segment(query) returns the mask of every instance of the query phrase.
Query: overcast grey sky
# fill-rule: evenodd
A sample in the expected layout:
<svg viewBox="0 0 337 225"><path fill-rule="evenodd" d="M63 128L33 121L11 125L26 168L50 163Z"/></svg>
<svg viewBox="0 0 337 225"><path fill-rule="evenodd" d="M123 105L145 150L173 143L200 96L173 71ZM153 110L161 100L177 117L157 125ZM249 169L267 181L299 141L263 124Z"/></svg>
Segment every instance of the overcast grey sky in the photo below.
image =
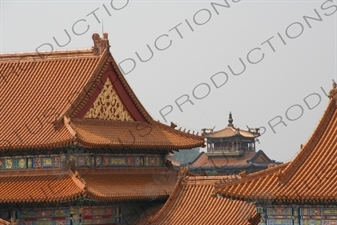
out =
<svg viewBox="0 0 337 225"><path fill-rule="evenodd" d="M86 49L93 45L91 37L94 32L102 33L102 28L108 33L112 53L134 91L154 119L168 123L172 121L188 129L198 131L206 127L213 127L217 130L227 126L228 112L232 111L235 125L246 130L246 125L253 127L264 127L258 148L262 150L273 159L280 161L290 161L299 150L301 144L307 141L325 110L328 100L324 93L331 89L332 79L336 79L336 1L278 1L274 0L262 1L249 0L233 1L140 1L12 1L1 0L0 53L10 53L59 50ZM66 35L65 30L69 33L70 39Z"/></svg>

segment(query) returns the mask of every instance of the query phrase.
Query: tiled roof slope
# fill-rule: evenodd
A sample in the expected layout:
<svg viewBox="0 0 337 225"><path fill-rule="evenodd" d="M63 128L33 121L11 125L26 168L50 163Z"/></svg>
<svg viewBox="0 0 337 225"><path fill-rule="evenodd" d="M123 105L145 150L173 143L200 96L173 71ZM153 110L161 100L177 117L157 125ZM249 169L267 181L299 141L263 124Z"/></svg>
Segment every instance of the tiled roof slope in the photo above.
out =
<svg viewBox="0 0 337 225"><path fill-rule="evenodd" d="M206 153L202 152L192 163L190 166L193 167L198 167L209 166L211 167L231 165L246 165L251 158L257 154L255 151L251 151L237 156L228 155L228 156L224 153L220 153L215 157L213 153Z"/></svg>
<svg viewBox="0 0 337 225"><path fill-rule="evenodd" d="M117 94L126 109L133 120L151 124L155 123L131 89L123 75L120 71L108 48L96 54L91 50L60 52L23 54L5 55L0 55L0 119L1 123L0 142L0 150L35 149L55 148L71 144L75 142L74 134L64 118L84 118L86 110L92 109L94 101L106 80L110 79ZM203 146L204 141L203 137L177 131L170 127L155 125L161 129L163 146L167 149L179 147L183 148L187 145L168 145L167 138L180 143L187 143L188 148ZM85 148L96 144L96 142L86 142ZM119 147L111 143L108 147ZM134 146L143 149L144 145ZM166 136L169 132L171 137ZM161 138L158 134L156 139ZM119 113L118 109L114 113Z"/></svg>
<svg viewBox="0 0 337 225"><path fill-rule="evenodd" d="M74 200L82 195L84 186L71 172L67 171L57 170L49 171L47 176L46 171L40 170L42 171L15 171L1 172L0 183L0 203L25 203L48 202L58 202Z"/></svg>
<svg viewBox="0 0 337 225"><path fill-rule="evenodd" d="M84 193L90 198L101 201L147 200L168 198L172 191L177 181L177 172L166 168L147 168L143 170L138 168L108 169L102 169L97 168L93 169L84 169L78 170L80 178L85 185L86 192Z"/></svg>
<svg viewBox="0 0 337 225"><path fill-rule="evenodd" d="M110 169L102 168L96 168L94 169L80 169L74 172L70 170L57 169L21 171L2 171L0 179L0 204L11 203L27 203L50 202L58 202L71 201L82 197L86 197L98 201L113 201L167 199L177 183L177 172L166 168L148 168L144 169L134 168Z"/></svg>
<svg viewBox="0 0 337 225"><path fill-rule="evenodd" d="M184 149L192 148L203 142L203 137L197 137L193 135L185 133L179 130L175 130L168 126L155 121L148 123L140 121L114 121L91 119L72 119L69 124L75 132L75 141L85 146L94 147L106 147L113 146L119 148L132 148L139 149L140 147L148 149L160 149L160 148L176 150L183 148Z"/></svg>
<svg viewBox="0 0 337 225"><path fill-rule="evenodd" d="M133 224L136 225L146 225L148 223L149 219L153 217L153 216L157 214L164 205L165 204L157 204L153 205L148 208L142 213L136 216L138 216Z"/></svg>
<svg viewBox="0 0 337 225"><path fill-rule="evenodd" d="M241 130L237 128L231 127L233 126L229 126L225 128L218 131L216 131L212 133L207 134L206 137L211 138L222 138L227 137L225 138L232 137L239 135L245 137L253 138L257 136L252 133L244 130Z"/></svg>
<svg viewBox="0 0 337 225"><path fill-rule="evenodd" d="M336 84L334 82L334 88L330 93L330 100L326 109L318 125L308 141L297 155L294 160L284 165L268 169L264 171L249 175L238 181L231 181L218 185L217 193L221 193L224 197L230 197L238 199L253 200L266 200L276 202L308 202L312 201L329 203L328 202L337 202L337 177L336 175L337 167L337 93Z"/></svg>
<svg viewBox="0 0 337 225"><path fill-rule="evenodd" d="M0 55L0 70L2 75L0 93L0 117L1 124L0 141L0 149L11 149L36 147L35 148L50 146L51 147L68 143L72 140L72 136L64 126L57 130L54 129L52 122L72 106L72 102L82 90L96 71L97 68L107 55L97 56L93 55L91 51L55 52L45 59L36 54Z"/></svg>
<svg viewBox="0 0 337 225"><path fill-rule="evenodd" d="M241 201L234 201L224 198L216 198L210 197L214 188L214 183L219 181L220 177L197 176L186 178L182 181L177 183L175 189L165 204L159 212L154 215L152 213L147 219L141 218L137 224L138 225L182 225L180 224L189 225L219 224L234 225L257 225L259 222L259 214L257 214L253 204L248 203Z"/></svg>
<svg viewBox="0 0 337 225"><path fill-rule="evenodd" d="M209 138L227 138L236 136L240 136L248 138L252 138L260 136L259 132L258 134L258 129L254 128L254 129L249 128L249 131L241 130L240 128L234 127L232 115L231 111L229 114L228 125L226 128L219 130L214 132L213 129L207 128L203 129L204 132L206 137ZM210 133L206 133L205 134L206 130L211 131Z"/></svg>

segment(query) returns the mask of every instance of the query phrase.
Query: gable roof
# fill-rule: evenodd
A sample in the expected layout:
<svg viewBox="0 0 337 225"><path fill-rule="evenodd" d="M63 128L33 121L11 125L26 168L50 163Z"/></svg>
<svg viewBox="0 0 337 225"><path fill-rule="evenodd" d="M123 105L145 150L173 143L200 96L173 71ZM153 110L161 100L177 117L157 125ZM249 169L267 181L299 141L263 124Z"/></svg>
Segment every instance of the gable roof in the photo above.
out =
<svg viewBox="0 0 337 225"><path fill-rule="evenodd" d="M199 147L204 145L204 137L178 131L173 128L154 121L142 105L128 84L109 51L109 47L101 49L100 54L97 54L96 42L93 50L65 51L46 53L31 53L4 55L0 55L1 86L0 93L1 118L0 150L35 149L60 147L79 142L85 147L90 147L98 143L91 141L86 141L89 137L82 139L76 137L74 131L68 121L79 119L74 123L75 129L84 124L93 124L89 122L82 122L94 117L97 121L105 120L105 125L109 124L111 129L117 129L113 121L126 121L143 122L156 128L156 132L149 133L147 138L152 137L157 140L156 146L166 149L173 149ZM113 140L108 140L106 136L95 133L90 135L90 137L96 136L98 141L105 139L105 147L120 147L120 143L116 145ZM90 125L84 129L91 129L96 125ZM145 145L133 146L142 149ZM106 117L104 110L110 115ZM106 120L112 120L110 124ZM90 134L90 130L85 131Z"/></svg>
<svg viewBox="0 0 337 225"><path fill-rule="evenodd" d="M238 199L253 200L266 200L274 202L308 202L312 201L321 202L337 202L337 185L337 178L336 174L337 168L337 94L336 83L334 83L333 88L330 92L330 100L326 109L321 119L313 133L294 160L286 164L268 169L264 171L249 175L238 181L229 181L219 185L216 191L224 196Z"/></svg>

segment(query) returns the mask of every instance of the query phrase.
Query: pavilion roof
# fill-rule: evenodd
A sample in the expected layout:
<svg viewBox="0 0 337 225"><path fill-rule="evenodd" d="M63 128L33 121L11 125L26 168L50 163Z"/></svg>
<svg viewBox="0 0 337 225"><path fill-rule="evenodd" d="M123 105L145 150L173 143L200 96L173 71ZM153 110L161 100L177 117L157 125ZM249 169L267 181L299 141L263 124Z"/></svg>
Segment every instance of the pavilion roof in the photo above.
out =
<svg viewBox="0 0 337 225"><path fill-rule="evenodd" d="M133 92L117 65L109 50L109 46L98 51L96 42L93 49L42 53L29 53L0 55L0 107L1 115L0 150L37 149L41 149L61 147L78 142L87 148L99 144L105 145L109 143L107 147L120 147L121 144L116 142L115 137L109 136L110 128L114 133L117 128L125 131L138 129L137 132L142 134L148 130L137 126L142 122L141 127L146 125L154 131L144 137L138 134L137 138L139 145L134 144L134 148L143 149L152 144L159 148L173 149L199 147L204 145L204 137L190 134L176 130L172 127L161 124L153 120ZM78 138L74 136L73 128L78 131ZM107 39L98 38L103 43L108 43ZM100 128L105 129L105 133L96 132ZM144 144L153 137L153 143ZM74 122L69 127L69 121ZM94 119L97 123L89 122ZM96 35L94 40L98 40Z"/></svg>
<svg viewBox="0 0 337 225"><path fill-rule="evenodd" d="M250 129L248 131L242 130L239 128L234 126L233 121L232 114L231 112L229 113L228 126L223 129L217 131L213 131L213 129L207 128L203 129L204 132L206 137L209 138L228 138L235 137L254 138L260 136L259 132L259 129L253 128L254 129L247 127ZM205 133L207 129L209 131L211 131L209 133Z"/></svg>
<svg viewBox="0 0 337 225"><path fill-rule="evenodd" d="M234 126L229 126L225 128L218 131L214 131L213 133L206 134L206 137L211 138L225 138L239 136L250 138L252 138L256 137L256 135L248 131L242 130L238 128L232 127Z"/></svg>
<svg viewBox="0 0 337 225"><path fill-rule="evenodd" d="M267 201L279 203L286 202L302 203L309 202L337 202L337 177L336 175L337 167L337 94L336 83L334 83L333 88L330 92L330 100L326 109L321 119L313 133L307 142L302 148L298 154L291 162L259 172L251 174L239 180L230 180L217 185L216 193L220 193L222 196L227 197L244 200Z"/></svg>

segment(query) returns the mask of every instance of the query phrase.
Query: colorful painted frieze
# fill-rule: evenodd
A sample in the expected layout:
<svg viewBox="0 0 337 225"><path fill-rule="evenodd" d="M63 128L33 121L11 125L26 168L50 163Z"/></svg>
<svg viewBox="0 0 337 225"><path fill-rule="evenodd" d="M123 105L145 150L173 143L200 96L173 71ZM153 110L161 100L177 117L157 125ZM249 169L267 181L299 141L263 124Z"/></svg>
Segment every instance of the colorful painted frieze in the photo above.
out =
<svg viewBox="0 0 337 225"><path fill-rule="evenodd" d="M12 170L35 169L62 168L64 161L74 161L75 167L159 167L164 166L165 159L164 156L154 155L149 156L147 155L112 155L106 154L98 155L80 154L75 155L40 155L36 156L16 157L6 157L0 158L0 170Z"/></svg>

